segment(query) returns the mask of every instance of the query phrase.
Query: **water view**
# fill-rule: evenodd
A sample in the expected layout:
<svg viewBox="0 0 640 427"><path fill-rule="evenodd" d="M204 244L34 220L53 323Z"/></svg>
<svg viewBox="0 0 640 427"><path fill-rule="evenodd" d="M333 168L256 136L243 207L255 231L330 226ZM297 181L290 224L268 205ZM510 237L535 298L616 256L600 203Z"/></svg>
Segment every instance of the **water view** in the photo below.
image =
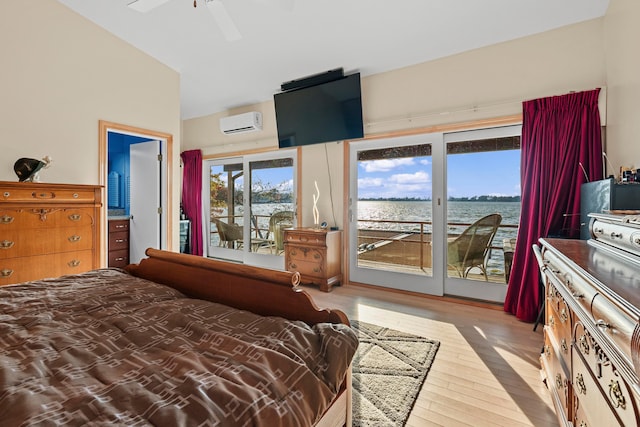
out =
<svg viewBox="0 0 640 427"><path fill-rule="evenodd" d="M432 230L432 218L432 201L398 201L376 200L374 201L358 201L358 229L363 230L377 230L386 232L411 233L419 233L422 227L424 233L430 234ZM520 213L520 202L490 202L468 201L447 201L447 212L448 234L451 236L459 234L466 229L468 225L485 216L494 213L499 213L502 217L501 226L495 236L492 246L501 248L505 239L512 239L516 237ZM501 250L492 250L487 263L487 270L492 274L504 274L504 256ZM393 221L403 221L398 223Z"/></svg>

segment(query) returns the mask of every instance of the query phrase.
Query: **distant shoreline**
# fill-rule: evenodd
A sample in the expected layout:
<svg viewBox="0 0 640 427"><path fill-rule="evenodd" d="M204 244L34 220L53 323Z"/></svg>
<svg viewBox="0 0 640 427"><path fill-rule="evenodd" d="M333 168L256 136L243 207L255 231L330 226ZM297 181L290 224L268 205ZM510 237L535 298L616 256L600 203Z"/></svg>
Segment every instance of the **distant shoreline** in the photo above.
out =
<svg viewBox="0 0 640 427"><path fill-rule="evenodd" d="M473 202L521 202L521 196L474 196L472 197L452 197L447 199L448 201ZM414 202L429 202L433 200L429 198L359 198L358 201L391 201Z"/></svg>

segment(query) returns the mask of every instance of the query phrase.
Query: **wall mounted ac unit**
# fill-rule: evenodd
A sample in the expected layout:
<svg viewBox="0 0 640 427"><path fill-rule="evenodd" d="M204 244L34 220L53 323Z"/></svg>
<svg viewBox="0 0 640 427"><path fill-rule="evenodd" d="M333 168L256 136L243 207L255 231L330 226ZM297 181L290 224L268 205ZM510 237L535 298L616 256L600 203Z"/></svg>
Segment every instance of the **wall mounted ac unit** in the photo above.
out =
<svg viewBox="0 0 640 427"><path fill-rule="evenodd" d="M250 112L246 113L220 118L220 128L221 132L228 135L233 134L257 131L262 130L262 116L260 112Z"/></svg>

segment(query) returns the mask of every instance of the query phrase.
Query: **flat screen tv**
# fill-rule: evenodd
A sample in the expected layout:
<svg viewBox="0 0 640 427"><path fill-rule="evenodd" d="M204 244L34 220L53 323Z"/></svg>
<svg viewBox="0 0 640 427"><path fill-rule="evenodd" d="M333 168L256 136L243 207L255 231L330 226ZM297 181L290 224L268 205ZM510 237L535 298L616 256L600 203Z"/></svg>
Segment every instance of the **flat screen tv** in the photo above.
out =
<svg viewBox="0 0 640 427"><path fill-rule="evenodd" d="M281 148L360 138L364 137L361 94L360 74L356 73L331 81L311 86L279 93L274 95L274 99L279 146Z"/></svg>

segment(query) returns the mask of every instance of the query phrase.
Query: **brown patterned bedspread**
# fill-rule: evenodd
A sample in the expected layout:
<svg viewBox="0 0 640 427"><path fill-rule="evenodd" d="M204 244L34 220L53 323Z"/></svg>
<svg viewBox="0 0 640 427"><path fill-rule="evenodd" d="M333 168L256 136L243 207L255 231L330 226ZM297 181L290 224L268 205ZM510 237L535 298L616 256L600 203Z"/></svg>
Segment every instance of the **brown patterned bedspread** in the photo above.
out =
<svg viewBox="0 0 640 427"><path fill-rule="evenodd" d="M357 347L357 336L347 325L319 324L313 327L272 317L264 317L218 304L188 298L171 288L131 276L121 270L103 269L75 276L0 287L0 425L5 426L35 425L218 426L306 426L316 422L336 395Z"/></svg>

